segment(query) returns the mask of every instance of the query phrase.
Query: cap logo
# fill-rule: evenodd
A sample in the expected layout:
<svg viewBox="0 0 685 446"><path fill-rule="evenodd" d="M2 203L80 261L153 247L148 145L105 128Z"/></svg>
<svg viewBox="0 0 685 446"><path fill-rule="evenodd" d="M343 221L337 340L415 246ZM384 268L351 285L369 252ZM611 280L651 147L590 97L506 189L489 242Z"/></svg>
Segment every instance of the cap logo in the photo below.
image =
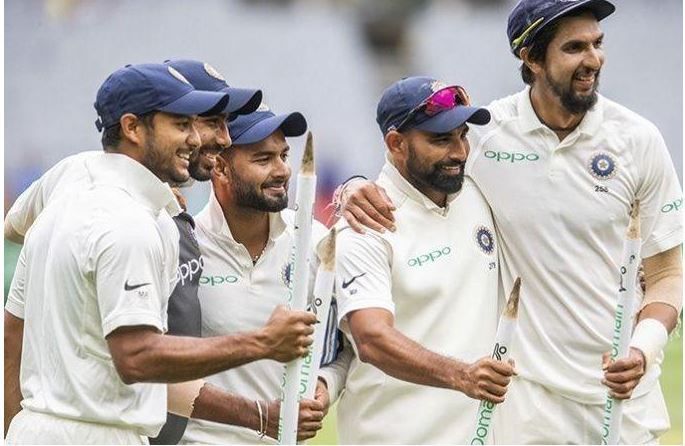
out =
<svg viewBox="0 0 685 446"><path fill-rule="evenodd" d="M448 86L445 82L437 80L436 80L431 83L430 87L432 92L436 92L443 89L448 87Z"/></svg>
<svg viewBox="0 0 685 446"><path fill-rule="evenodd" d="M203 64L205 70L207 74L214 78L219 80L225 82L225 78L213 67L207 63Z"/></svg>
<svg viewBox="0 0 685 446"><path fill-rule="evenodd" d="M171 66L167 66L167 68L170 74L178 80L188 85L191 85L189 81L179 72Z"/></svg>
<svg viewBox="0 0 685 446"><path fill-rule="evenodd" d="M515 49L525 41L528 36L538 25L544 21L544 17L542 17L537 20L528 26L522 33L522 34L511 42L511 49Z"/></svg>
<svg viewBox="0 0 685 446"><path fill-rule="evenodd" d="M256 110L258 112L265 112L270 111L270 109L266 103L262 102Z"/></svg>

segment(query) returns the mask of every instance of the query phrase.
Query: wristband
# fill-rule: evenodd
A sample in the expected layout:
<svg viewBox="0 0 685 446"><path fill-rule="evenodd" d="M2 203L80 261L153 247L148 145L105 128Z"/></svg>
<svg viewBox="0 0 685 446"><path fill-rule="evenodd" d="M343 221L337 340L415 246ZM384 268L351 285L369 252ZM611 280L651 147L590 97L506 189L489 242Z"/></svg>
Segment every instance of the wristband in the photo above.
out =
<svg viewBox="0 0 685 446"><path fill-rule="evenodd" d="M167 410L172 413L189 419L194 409L194 403L206 381L201 379L192 381L177 383L171 383L167 385L167 394L168 404Z"/></svg>
<svg viewBox="0 0 685 446"><path fill-rule="evenodd" d="M645 371L653 364L658 356L665 346L668 340L668 333L664 325L656 319L651 318L647 318L640 321L635 327L629 347L638 349L644 353L646 363L645 366Z"/></svg>

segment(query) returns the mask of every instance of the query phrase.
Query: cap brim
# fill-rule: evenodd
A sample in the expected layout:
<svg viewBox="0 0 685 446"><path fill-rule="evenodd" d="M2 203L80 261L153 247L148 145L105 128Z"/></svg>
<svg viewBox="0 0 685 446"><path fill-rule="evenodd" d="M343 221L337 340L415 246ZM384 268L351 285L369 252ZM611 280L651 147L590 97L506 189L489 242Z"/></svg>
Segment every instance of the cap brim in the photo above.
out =
<svg viewBox="0 0 685 446"><path fill-rule="evenodd" d="M434 133L448 133L466 123L481 125L487 124L490 120L491 116L487 109L475 107L458 106L449 110L442 112L431 118L412 127L422 130Z"/></svg>
<svg viewBox="0 0 685 446"><path fill-rule="evenodd" d="M289 114L273 116L259 121L232 141L236 145L252 144L260 141L268 137L279 129L283 132L286 137L295 137L303 135L307 129L307 124L306 120L302 114L298 112L294 112Z"/></svg>
<svg viewBox="0 0 685 446"><path fill-rule="evenodd" d="M174 101L162 107L157 108L160 111L183 115L197 115L214 114L219 112L224 109L229 101L227 93L192 90Z"/></svg>
<svg viewBox="0 0 685 446"><path fill-rule="evenodd" d="M227 113L242 115L252 113L258 108L262 101L262 91L257 89L239 88L229 87L223 90L223 91L229 95L228 103L224 111Z"/></svg>

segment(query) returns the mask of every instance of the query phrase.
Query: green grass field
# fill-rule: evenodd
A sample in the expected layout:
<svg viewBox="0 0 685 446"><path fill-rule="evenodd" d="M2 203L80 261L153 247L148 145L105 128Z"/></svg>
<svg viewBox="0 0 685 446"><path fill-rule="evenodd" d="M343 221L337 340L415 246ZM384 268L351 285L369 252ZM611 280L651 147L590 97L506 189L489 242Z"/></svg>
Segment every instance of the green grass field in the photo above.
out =
<svg viewBox="0 0 685 446"><path fill-rule="evenodd" d="M666 350L666 357L661 378L662 389L666 400L671 421L671 430L661 438L661 444L683 444L682 422L683 418L683 351L682 324L677 331L671 338ZM324 427L317 437L308 443L312 445L337 444L337 433L335 411L335 407L332 407L324 423ZM19 247L12 243L5 242L4 256L5 288L5 298L6 298L14 268L18 257Z"/></svg>

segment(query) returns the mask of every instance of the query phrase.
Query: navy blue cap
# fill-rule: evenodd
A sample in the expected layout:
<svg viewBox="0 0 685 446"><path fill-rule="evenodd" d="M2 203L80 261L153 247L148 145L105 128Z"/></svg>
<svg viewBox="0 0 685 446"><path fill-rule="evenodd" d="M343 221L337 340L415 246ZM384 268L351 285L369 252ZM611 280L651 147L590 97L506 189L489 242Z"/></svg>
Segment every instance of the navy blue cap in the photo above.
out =
<svg viewBox="0 0 685 446"><path fill-rule="evenodd" d="M580 9L587 10L593 13L598 21L604 19L615 11L615 6L607 0L520 0L511 12L508 19L507 34L512 52L518 57L520 49L529 45L540 31L554 21L567 15L573 11Z"/></svg>
<svg viewBox="0 0 685 446"><path fill-rule="evenodd" d="M196 89L210 91L219 91L229 94L229 99L228 104L224 112L235 114L249 114L256 110L259 106L262 100L262 91L257 89L239 88L229 86L220 72L210 65L201 61L177 59L175 60L168 60L164 62L170 65L183 74Z"/></svg>
<svg viewBox="0 0 685 446"><path fill-rule="evenodd" d="M230 134L234 145L239 145L252 144L260 141L266 138L272 134L278 129L282 131L286 137L294 137L303 135L307 129L307 123L303 115L298 112L293 112L288 114L276 115L269 110L268 106L262 103L257 110L252 113L245 115L240 115L234 120L228 123L229 133Z"/></svg>
<svg viewBox="0 0 685 446"><path fill-rule="evenodd" d="M176 70L169 66L161 64L140 64L136 65L128 65L112 73L99 88L94 106L98 114L96 125L99 131L117 124L122 116L127 113L139 115L154 111L159 111L183 115L197 115L224 109L228 100L227 94L218 92L198 91Z"/></svg>
<svg viewBox="0 0 685 446"><path fill-rule="evenodd" d="M380 127L381 131L384 135L389 131L398 128L412 110L418 106L435 92L450 86L444 83L429 77L408 77L394 83L384 91L377 107L377 116L376 120ZM467 122L479 125L487 124L490 120L490 113L484 108L458 105L451 109L443 111L431 117L420 113L405 126L405 128L414 128L435 133L446 133L451 131Z"/></svg>

